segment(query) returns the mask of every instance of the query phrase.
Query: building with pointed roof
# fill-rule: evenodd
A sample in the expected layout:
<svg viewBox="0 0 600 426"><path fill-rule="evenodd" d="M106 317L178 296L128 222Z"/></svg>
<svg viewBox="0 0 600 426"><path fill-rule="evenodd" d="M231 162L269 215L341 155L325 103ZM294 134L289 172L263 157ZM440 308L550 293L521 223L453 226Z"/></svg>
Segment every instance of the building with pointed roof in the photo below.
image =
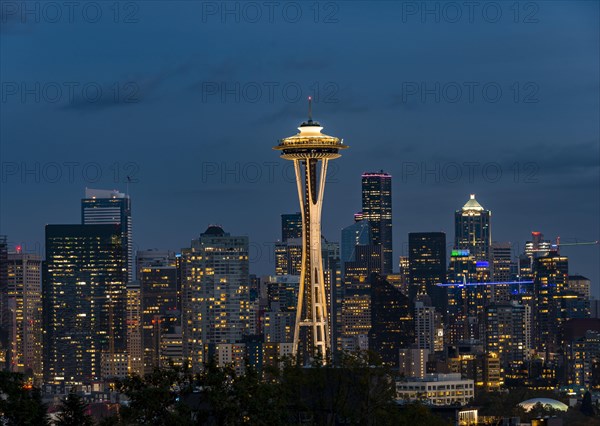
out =
<svg viewBox="0 0 600 426"><path fill-rule="evenodd" d="M461 209L455 212L455 249L464 250L469 250L476 260L489 261L491 238L491 211L484 208L475 198L475 194L471 194L469 199Z"/></svg>

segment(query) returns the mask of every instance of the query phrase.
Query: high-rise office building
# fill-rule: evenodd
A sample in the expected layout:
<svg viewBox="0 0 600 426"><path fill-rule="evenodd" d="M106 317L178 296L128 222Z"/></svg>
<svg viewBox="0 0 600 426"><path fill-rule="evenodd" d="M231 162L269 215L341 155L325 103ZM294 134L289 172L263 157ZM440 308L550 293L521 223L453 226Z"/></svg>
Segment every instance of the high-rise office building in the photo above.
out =
<svg viewBox="0 0 600 426"><path fill-rule="evenodd" d="M164 262L149 264L140 267L138 274L140 284L141 304L141 326L145 371L149 373L160 365L161 349L163 336L172 328L173 323L179 325L181 317L178 307L178 291L177 268L175 264L175 256L173 255Z"/></svg>
<svg viewBox="0 0 600 426"><path fill-rule="evenodd" d="M176 256L174 252L166 250L150 249L145 250L138 250L136 253L135 260L137 275L137 279L140 279L141 275L141 270L146 267L159 266L175 266L176 262Z"/></svg>
<svg viewBox="0 0 600 426"><path fill-rule="evenodd" d="M371 327L369 335L369 349L379 354L383 363L392 366L397 366L399 361L399 349L408 348L414 343L414 332L413 311L409 299L380 275L374 274L370 276L371 304Z"/></svg>
<svg viewBox="0 0 600 426"><path fill-rule="evenodd" d="M363 173L362 178L362 219L369 221L371 228L372 244L378 245L382 245L382 271L384 275L393 273L393 245L392 222L392 176L382 171L374 173Z"/></svg>
<svg viewBox="0 0 600 426"><path fill-rule="evenodd" d="M381 274L382 272L382 245L361 245L355 246L354 260L352 261L345 262L344 267L344 283L349 284L355 282L364 282L372 273Z"/></svg>
<svg viewBox="0 0 600 426"><path fill-rule="evenodd" d="M539 257L547 256L552 248L552 244L549 240L545 240L543 234L538 231L534 231L533 230L531 240L526 242L524 252L519 256L518 263L518 269L517 274L519 280L533 280L534 276L534 260Z"/></svg>
<svg viewBox="0 0 600 426"><path fill-rule="evenodd" d="M190 361L193 369L198 370L209 354L210 347L219 344L232 344L241 342L244 335L248 334L250 317L249 274L249 241L247 236L233 236L225 232L220 226L210 225L199 238L191 241L191 247L182 249L182 333L184 358Z"/></svg>
<svg viewBox="0 0 600 426"><path fill-rule="evenodd" d="M563 315L561 303L563 294L568 286L568 258L560 255L555 251L550 251L548 255L536 258L534 264L534 270L535 274L533 288L534 296L533 312L534 336L534 346L540 354L558 351L561 326L565 319Z"/></svg>
<svg viewBox="0 0 600 426"><path fill-rule="evenodd" d="M471 194L469 199L462 209L455 212L455 249L460 249L469 250L476 260L482 261L488 261L490 256L491 234L491 211L484 209L475 198L475 194Z"/></svg>
<svg viewBox="0 0 600 426"><path fill-rule="evenodd" d="M429 353L433 353L435 349L436 327L436 314L434 306L429 306L423 301L417 301L414 303L415 309L414 319L415 325L416 348L421 349L425 349L429 351Z"/></svg>
<svg viewBox="0 0 600 426"><path fill-rule="evenodd" d="M7 360L11 371L19 372L32 375L36 381L42 380L42 306L41 277L42 261L40 255L17 252L8 254L7 261L7 303L10 313L10 325L8 329L8 339L9 343Z"/></svg>
<svg viewBox="0 0 600 426"><path fill-rule="evenodd" d="M8 248L7 237L3 235L0 235L0 369L8 368L8 365L6 365L8 349L8 329L10 322L10 313L7 308L8 284L7 278L8 266L7 260Z"/></svg>
<svg viewBox="0 0 600 426"><path fill-rule="evenodd" d="M341 234L341 255L342 265L346 262L353 261L355 260L355 247L358 245L369 245L371 242L371 234L370 225L367 220L362 220L342 229Z"/></svg>
<svg viewBox="0 0 600 426"><path fill-rule="evenodd" d="M433 306L441 313L445 314L447 309L447 297L445 289L437 286L438 284L446 282L447 261L446 258L446 235L442 232L422 232L418 233L409 233L409 263L410 291L409 293L412 300L419 293L427 293L431 299Z"/></svg>
<svg viewBox="0 0 600 426"><path fill-rule="evenodd" d="M399 352L399 373L405 377L410 378L425 378L427 373L427 363L429 359L430 351L426 349L421 349L412 347L414 348L400 349Z"/></svg>
<svg viewBox="0 0 600 426"><path fill-rule="evenodd" d="M546 240L541 232L537 231L532 231L531 234L532 235L531 240L525 243L525 247L524 254L534 257L540 257L545 256L553 249L552 244L550 240Z"/></svg>
<svg viewBox="0 0 600 426"><path fill-rule="evenodd" d="M567 358L568 382L572 384L584 387L588 389L598 385L600 380L598 368L598 364L600 361L600 332L596 330L584 330L580 336L575 336L568 341L566 346Z"/></svg>
<svg viewBox="0 0 600 426"><path fill-rule="evenodd" d="M142 309L140 283L138 280L127 282L126 310L127 324L127 344L126 342L128 361L128 373L143 376L144 372L144 354L142 341L141 314Z"/></svg>
<svg viewBox="0 0 600 426"><path fill-rule="evenodd" d="M46 225L46 259L43 272L44 342L44 376L47 383L77 384L102 379L103 361L108 375L117 375L116 370L126 350L126 303L127 259L122 232L111 224L98 225Z"/></svg>
<svg viewBox="0 0 600 426"><path fill-rule="evenodd" d="M312 120L311 101L309 97L309 119L298 127L299 133L281 140L274 149L282 151L281 158L293 161L294 165L302 216L303 230L302 235L303 251L300 285L294 335L294 354L299 353L302 360L306 362L316 356L327 362L331 354L331 338L328 307L321 247L321 221L322 207L326 178L327 166L329 161L340 157L339 150L347 148L341 139L320 133L323 128L318 122Z"/></svg>
<svg viewBox="0 0 600 426"><path fill-rule="evenodd" d="M494 304L488 305L485 309L485 348L488 353L494 353L498 355L501 367L507 374L517 369L528 356L529 344L530 340L528 323L530 321L526 307L515 302L503 304Z"/></svg>
<svg viewBox="0 0 600 426"><path fill-rule="evenodd" d="M275 259L275 271L276 275L301 275L302 259L302 240L298 238L290 238L283 242L276 242L274 247Z"/></svg>
<svg viewBox="0 0 600 426"><path fill-rule="evenodd" d="M508 242L494 242L491 246L491 257L490 262L491 280L496 283L507 282L514 281L516 266L512 258L512 245ZM495 284L493 288L491 296L492 301L496 303L507 303L510 299L510 285Z"/></svg>
<svg viewBox="0 0 600 426"><path fill-rule="evenodd" d="M134 254L132 231L131 200L128 195L114 190L85 189L85 197L82 201L81 210L83 225L97 225L108 224L117 225L121 234L123 251L126 258L127 281L132 281L134 276L133 266Z"/></svg>
<svg viewBox="0 0 600 426"><path fill-rule="evenodd" d="M281 214L281 224L282 230L281 237L281 241L284 242L288 241L288 239L302 239L302 216L300 212L292 214Z"/></svg>
<svg viewBox="0 0 600 426"><path fill-rule="evenodd" d="M447 286L448 304L448 324L447 343L456 344L460 341L480 338L480 325L484 309L491 300L493 286L480 284L490 281L490 270L488 261L478 260L466 249L452 250L448 272L448 282L457 284Z"/></svg>
<svg viewBox="0 0 600 426"><path fill-rule="evenodd" d="M300 275L278 275L266 277L263 281L267 290L267 305L262 315L262 332L265 342L276 342L292 344L293 340L294 325Z"/></svg>
<svg viewBox="0 0 600 426"><path fill-rule="evenodd" d="M590 300L591 298L591 280L583 276L579 275L570 275L568 278L568 289L579 294L585 298L585 299Z"/></svg>
<svg viewBox="0 0 600 426"><path fill-rule="evenodd" d="M369 282L366 280L362 282L353 282L345 285L341 311L341 319L340 336L338 344L341 349L345 351L352 352L359 350L367 350L369 346L368 343L368 336L371 329L371 287Z"/></svg>

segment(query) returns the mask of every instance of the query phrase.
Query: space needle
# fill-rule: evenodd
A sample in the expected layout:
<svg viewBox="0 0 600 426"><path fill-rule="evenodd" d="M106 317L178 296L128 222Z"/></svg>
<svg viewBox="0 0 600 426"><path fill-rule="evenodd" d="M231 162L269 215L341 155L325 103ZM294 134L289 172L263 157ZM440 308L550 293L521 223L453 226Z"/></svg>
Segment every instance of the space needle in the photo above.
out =
<svg viewBox="0 0 600 426"><path fill-rule="evenodd" d="M331 354L331 345L329 333L327 297L325 287L321 245L321 216L328 161L340 157L339 150L348 148L341 139L321 133L323 127L312 119L312 100L309 96L309 109L308 120L302 123L297 134L280 140L273 149L282 151L281 157L294 162L296 180L302 217L302 260L292 354L304 362L319 359L326 363Z"/></svg>

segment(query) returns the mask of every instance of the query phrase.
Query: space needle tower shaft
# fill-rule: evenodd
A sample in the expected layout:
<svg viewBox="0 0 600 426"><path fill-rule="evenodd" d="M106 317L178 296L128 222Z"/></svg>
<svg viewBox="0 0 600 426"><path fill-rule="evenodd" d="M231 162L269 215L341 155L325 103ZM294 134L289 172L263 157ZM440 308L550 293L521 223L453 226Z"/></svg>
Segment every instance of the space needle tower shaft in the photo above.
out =
<svg viewBox="0 0 600 426"><path fill-rule="evenodd" d="M274 149L282 151L281 157L294 162L295 173L302 218L302 263L294 331L293 354L306 363L318 357L326 364L331 352L331 344L329 332L327 296L325 290L325 284L321 246L321 216L328 161L340 157L339 150L347 148L340 139L321 133L323 127L312 119L312 103L309 97L309 119L301 124L296 135L282 139Z"/></svg>

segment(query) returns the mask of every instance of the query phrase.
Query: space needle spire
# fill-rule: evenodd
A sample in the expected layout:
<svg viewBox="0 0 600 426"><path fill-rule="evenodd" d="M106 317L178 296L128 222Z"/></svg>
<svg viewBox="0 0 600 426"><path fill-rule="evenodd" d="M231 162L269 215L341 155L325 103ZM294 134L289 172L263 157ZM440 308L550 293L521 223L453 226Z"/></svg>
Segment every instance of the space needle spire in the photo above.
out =
<svg viewBox="0 0 600 426"><path fill-rule="evenodd" d="M298 127L299 133L281 140L273 149L282 151L281 157L294 162L297 187L302 217L302 263L294 331L293 352L305 364L318 357L327 363L331 353L330 331L328 321L328 311L321 246L321 216L328 161L340 157L339 150L347 148L341 139L321 133L323 127L312 119L312 98L308 97L308 121L304 122Z"/></svg>

